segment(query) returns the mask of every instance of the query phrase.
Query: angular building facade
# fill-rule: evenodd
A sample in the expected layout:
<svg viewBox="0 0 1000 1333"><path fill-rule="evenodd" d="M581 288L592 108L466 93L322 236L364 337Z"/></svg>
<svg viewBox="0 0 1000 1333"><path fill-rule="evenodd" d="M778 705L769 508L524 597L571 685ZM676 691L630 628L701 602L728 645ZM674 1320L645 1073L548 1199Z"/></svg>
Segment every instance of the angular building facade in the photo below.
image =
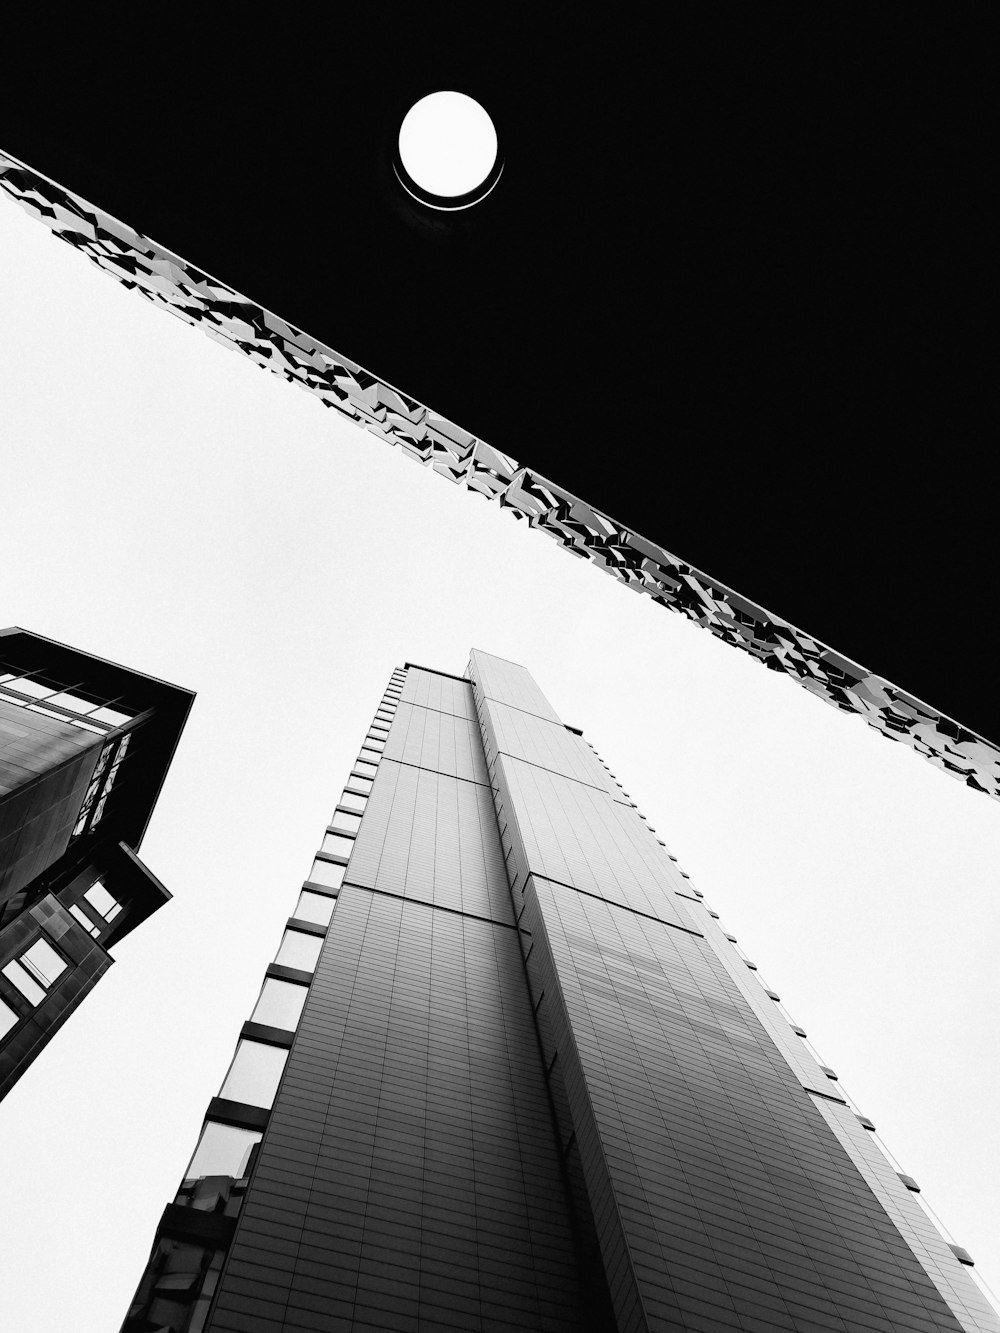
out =
<svg viewBox="0 0 1000 1333"><path fill-rule="evenodd" d="M618 1331L995 1331L1000 1323L968 1272L969 1255L943 1238L921 1206L916 1185L883 1155L870 1122L856 1111L669 852L580 732L562 723L525 668L475 650L464 678L408 664L393 674L311 868L176 1196L163 1213L125 1333L285 1333L292 1330Z"/></svg>
<svg viewBox="0 0 1000 1333"><path fill-rule="evenodd" d="M17 628L0 630L0 1093L3 1097L113 962L109 949L168 900L170 895L136 854L194 697L188 691Z"/></svg>

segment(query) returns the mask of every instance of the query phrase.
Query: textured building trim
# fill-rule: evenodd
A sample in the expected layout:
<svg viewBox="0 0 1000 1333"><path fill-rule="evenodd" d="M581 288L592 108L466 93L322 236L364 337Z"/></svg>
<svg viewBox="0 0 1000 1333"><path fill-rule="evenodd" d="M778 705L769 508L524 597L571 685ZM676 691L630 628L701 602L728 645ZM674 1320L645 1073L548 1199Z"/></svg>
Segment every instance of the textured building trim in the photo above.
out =
<svg viewBox="0 0 1000 1333"><path fill-rule="evenodd" d="M0 151L0 185L31 214L123 284L257 363L312 392L325 404L448 479L499 503L582 558L760 661L767 668L789 674L813 694L842 711L856 713L887 738L903 742L969 786L1000 798L1000 748L711 578L386 383L137 232Z"/></svg>

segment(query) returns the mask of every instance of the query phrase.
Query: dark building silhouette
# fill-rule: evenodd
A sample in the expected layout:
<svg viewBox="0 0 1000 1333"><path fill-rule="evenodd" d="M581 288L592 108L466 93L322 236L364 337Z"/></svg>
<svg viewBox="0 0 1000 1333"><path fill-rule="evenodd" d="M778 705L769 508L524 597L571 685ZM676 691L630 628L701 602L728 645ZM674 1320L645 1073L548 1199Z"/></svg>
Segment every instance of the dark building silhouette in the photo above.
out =
<svg viewBox="0 0 1000 1333"><path fill-rule="evenodd" d="M524 668L475 650L464 678L408 664L393 673L292 913L177 1194L164 1211L125 1329L127 1333L296 1333L300 1330L463 1330L467 1333L828 1330L884 1332L1000 1329L968 1270L969 1255L945 1241L918 1202L916 1182L896 1170L809 1044L580 731L563 724Z"/></svg>
<svg viewBox="0 0 1000 1333"><path fill-rule="evenodd" d="M193 693L17 628L0 630L0 1098L4 1095L112 963L109 949L171 897L136 854L192 702Z"/></svg>

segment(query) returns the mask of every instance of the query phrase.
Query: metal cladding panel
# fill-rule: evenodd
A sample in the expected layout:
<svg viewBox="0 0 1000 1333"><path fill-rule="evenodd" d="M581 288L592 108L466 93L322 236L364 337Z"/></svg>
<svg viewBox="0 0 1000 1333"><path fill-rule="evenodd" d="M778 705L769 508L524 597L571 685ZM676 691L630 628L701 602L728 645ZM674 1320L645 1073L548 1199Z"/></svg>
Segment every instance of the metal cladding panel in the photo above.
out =
<svg viewBox="0 0 1000 1333"><path fill-rule="evenodd" d="M704 902L685 899L678 904L695 926L700 930L764 1028L804 1087L831 1097L843 1098L836 1083L829 1081L818 1063L771 999L767 995L763 986L734 947L717 919L712 917Z"/></svg>
<svg viewBox="0 0 1000 1333"><path fill-rule="evenodd" d="M410 667L407 671L406 678L401 695L401 701L471 719L476 718L471 687L466 682L417 667Z"/></svg>
<svg viewBox="0 0 1000 1333"><path fill-rule="evenodd" d="M554 716L523 669L474 651L470 665L484 745L553 1099L576 1201L593 1219L620 1329L726 1329L955 1330L962 1327L945 1290L885 1206L804 1087L836 1092L710 915L692 896L690 884L617 786L598 784L555 737Z"/></svg>
<svg viewBox="0 0 1000 1333"><path fill-rule="evenodd" d="M384 758L422 767L483 784L488 783L478 726L474 719L424 706L399 703L383 752Z"/></svg>
<svg viewBox="0 0 1000 1333"><path fill-rule="evenodd" d="M343 888L310 992L208 1327L237 1333L291 1333L300 1330L459 1330L543 1329L576 1333L586 1321L557 1149L516 933L513 929L351 887Z"/></svg>
<svg viewBox="0 0 1000 1333"><path fill-rule="evenodd" d="M0 904L53 864L66 850L104 743L104 737L0 699Z"/></svg>
<svg viewBox="0 0 1000 1333"><path fill-rule="evenodd" d="M486 786L383 758L354 846L347 877L350 883L512 924L512 910L490 789Z"/></svg>
<svg viewBox="0 0 1000 1333"><path fill-rule="evenodd" d="M556 723L561 723L558 716L526 669L505 659L494 657L479 650L473 650L470 659L470 673L480 696Z"/></svg>
<svg viewBox="0 0 1000 1333"><path fill-rule="evenodd" d="M854 1112L847 1105L817 1100L816 1107L850 1155L868 1184L920 1260L967 1333L1000 1333L1000 1320L962 1264L958 1263L952 1250L882 1152L870 1133L863 1128Z"/></svg>
<svg viewBox="0 0 1000 1333"><path fill-rule="evenodd" d="M548 1062L557 1054L614 1298L623 1312L634 1288L647 1322L630 1322L643 1328L781 1329L957 1330L961 1328L907 1245L703 939L541 879L529 881L521 923L533 932L528 964L534 998L544 991L543 1045Z"/></svg>
<svg viewBox="0 0 1000 1333"><path fill-rule="evenodd" d="M538 716L508 705L491 700L488 709L488 719L497 751L590 785L613 796L622 796L619 789L586 743L560 723L541 721Z"/></svg>
<svg viewBox="0 0 1000 1333"><path fill-rule="evenodd" d="M693 927L675 906L676 872L665 850L635 812L592 787L505 755L501 760L510 806L511 823L516 827L527 870L688 929Z"/></svg>

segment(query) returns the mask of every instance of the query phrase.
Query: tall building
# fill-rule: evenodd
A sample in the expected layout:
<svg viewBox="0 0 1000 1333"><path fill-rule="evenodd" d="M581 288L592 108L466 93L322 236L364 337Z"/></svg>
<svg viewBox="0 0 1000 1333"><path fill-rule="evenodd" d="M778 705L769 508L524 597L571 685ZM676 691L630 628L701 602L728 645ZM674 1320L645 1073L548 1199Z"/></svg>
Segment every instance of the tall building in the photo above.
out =
<svg viewBox="0 0 1000 1333"><path fill-rule="evenodd" d="M191 692L17 628L0 629L0 1097L4 1096L113 962L109 950L168 900L171 895L136 855L194 696Z"/></svg>
<svg viewBox="0 0 1000 1333"><path fill-rule="evenodd" d="M285 1333L303 1330L594 1331L697 1330L997 1333L1000 1323L968 1272L969 1254L944 1239L923 1208L917 1185L882 1153L872 1123L851 1104L736 943L580 731L562 723L525 668L475 650L464 678L408 664L393 674L332 816L175 1198L165 1208L125 1333Z"/></svg>

